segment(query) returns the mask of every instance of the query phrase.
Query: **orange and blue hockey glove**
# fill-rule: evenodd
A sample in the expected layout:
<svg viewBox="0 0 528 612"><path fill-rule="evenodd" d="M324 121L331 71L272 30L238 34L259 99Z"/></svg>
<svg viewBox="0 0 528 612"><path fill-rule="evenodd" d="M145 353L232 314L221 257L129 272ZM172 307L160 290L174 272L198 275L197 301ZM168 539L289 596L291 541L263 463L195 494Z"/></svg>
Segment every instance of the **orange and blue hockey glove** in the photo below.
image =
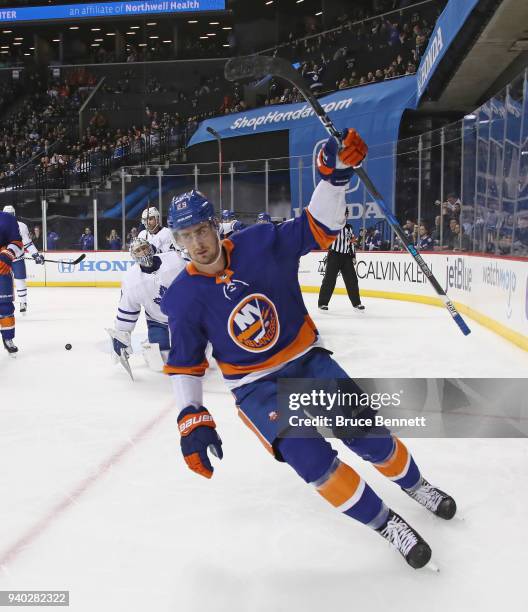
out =
<svg viewBox="0 0 528 612"><path fill-rule="evenodd" d="M181 448L185 461L190 469L207 478L211 478L214 471L207 453L208 450L219 459L223 458L222 442L216 431L216 426L213 418L206 408L190 406L182 410L178 418L178 424L181 436Z"/></svg>
<svg viewBox="0 0 528 612"><path fill-rule="evenodd" d="M347 185L354 172L354 167L359 166L365 157L368 151L368 147L356 130L348 128L342 132L341 141L334 137L329 138L319 153L317 160L317 166L321 178L330 182L335 185Z"/></svg>

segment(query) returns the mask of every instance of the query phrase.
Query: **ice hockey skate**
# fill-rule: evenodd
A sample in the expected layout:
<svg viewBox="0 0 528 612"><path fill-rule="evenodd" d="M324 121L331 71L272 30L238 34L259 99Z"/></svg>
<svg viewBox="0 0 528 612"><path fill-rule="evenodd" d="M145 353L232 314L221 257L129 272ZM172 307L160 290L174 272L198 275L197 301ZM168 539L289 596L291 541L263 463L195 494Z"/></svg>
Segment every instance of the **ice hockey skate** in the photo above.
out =
<svg viewBox="0 0 528 612"><path fill-rule="evenodd" d="M411 490L404 490L410 497L414 499L423 506L441 518L448 520L452 519L455 515L457 509L455 500L450 496L441 490L431 485L423 476L418 486Z"/></svg>
<svg viewBox="0 0 528 612"><path fill-rule="evenodd" d="M387 521L383 526L376 530L383 537L403 556L408 564L415 569L419 569L425 566L430 561L432 552L430 547L416 531L400 516L390 509Z"/></svg>
<svg viewBox="0 0 528 612"><path fill-rule="evenodd" d="M4 347L9 354L10 356L15 357L17 352L18 352L18 349L14 343L14 341L10 339L8 340L3 339L3 343Z"/></svg>

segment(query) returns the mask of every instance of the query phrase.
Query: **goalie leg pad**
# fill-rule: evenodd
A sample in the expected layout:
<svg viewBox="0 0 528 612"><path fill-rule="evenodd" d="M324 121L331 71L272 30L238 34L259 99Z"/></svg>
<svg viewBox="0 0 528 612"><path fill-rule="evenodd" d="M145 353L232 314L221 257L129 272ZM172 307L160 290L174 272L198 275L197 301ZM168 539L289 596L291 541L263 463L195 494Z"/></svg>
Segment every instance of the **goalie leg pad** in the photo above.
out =
<svg viewBox="0 0 528 612"><path fill-rule="evenodd" d="M142 353L148 367L154 371L162 372L168 357L168 351L161 351L158 343L153 344L147 341L142 343Z"/></svg>

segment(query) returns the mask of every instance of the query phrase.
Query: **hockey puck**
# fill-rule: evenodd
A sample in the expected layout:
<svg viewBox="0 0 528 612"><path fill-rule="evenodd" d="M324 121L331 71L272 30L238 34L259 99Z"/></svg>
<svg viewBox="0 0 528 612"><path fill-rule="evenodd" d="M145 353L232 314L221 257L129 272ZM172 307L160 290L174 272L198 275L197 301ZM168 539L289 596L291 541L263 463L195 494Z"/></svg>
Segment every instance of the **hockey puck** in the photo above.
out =
<svg viewBox="0 0 528 612"><path fill-rule="evenodd" d="M71 350L72 349L72 345L68 343L68 344L65 345L65 349L67 350Z"/></svg>

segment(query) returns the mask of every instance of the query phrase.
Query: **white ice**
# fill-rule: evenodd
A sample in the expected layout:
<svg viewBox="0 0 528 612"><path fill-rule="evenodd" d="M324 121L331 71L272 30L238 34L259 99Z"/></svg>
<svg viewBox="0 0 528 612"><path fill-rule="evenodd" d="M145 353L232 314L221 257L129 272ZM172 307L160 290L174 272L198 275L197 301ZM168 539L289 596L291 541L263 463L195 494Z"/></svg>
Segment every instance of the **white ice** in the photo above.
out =
<svg viewBox="0 0 528 612"><path fill-rule="evenodd" d="M432 612L503 609L515 612L528 609L528 591L525 584L527 563L528 441L524 439L409 439L409 445L425 476L455 495L464 521L443 522L430 514L339 444L341 457L353 464L389 505L405 516L430 543L441 573L412 570L377 534L336 512L286 466L274 461L236 415L232 399L215 372L207 378L205 401L216 420L226 454L209 482L186 469L181 455L168 378L148 370L139 355L130 360L137 380L133 384L119 365L112 365L104 327L111 326L119 293L118 289L30 288L28 316L18 318L17 341L21 352L15 360L0 352L0 492L0 589L69 589L71 610L76 612L277 611L320 612L324 610ZM470 320L474 332L465 339L444 310L417 304L367 298L365 314L352 312L344 297L334 296L328 315L316 312L316 295L306 295L307 306L337 359L353 377L449 376L502 377L527 376L528 355ZM143 321L135 338L146 336Z"/></svg>

